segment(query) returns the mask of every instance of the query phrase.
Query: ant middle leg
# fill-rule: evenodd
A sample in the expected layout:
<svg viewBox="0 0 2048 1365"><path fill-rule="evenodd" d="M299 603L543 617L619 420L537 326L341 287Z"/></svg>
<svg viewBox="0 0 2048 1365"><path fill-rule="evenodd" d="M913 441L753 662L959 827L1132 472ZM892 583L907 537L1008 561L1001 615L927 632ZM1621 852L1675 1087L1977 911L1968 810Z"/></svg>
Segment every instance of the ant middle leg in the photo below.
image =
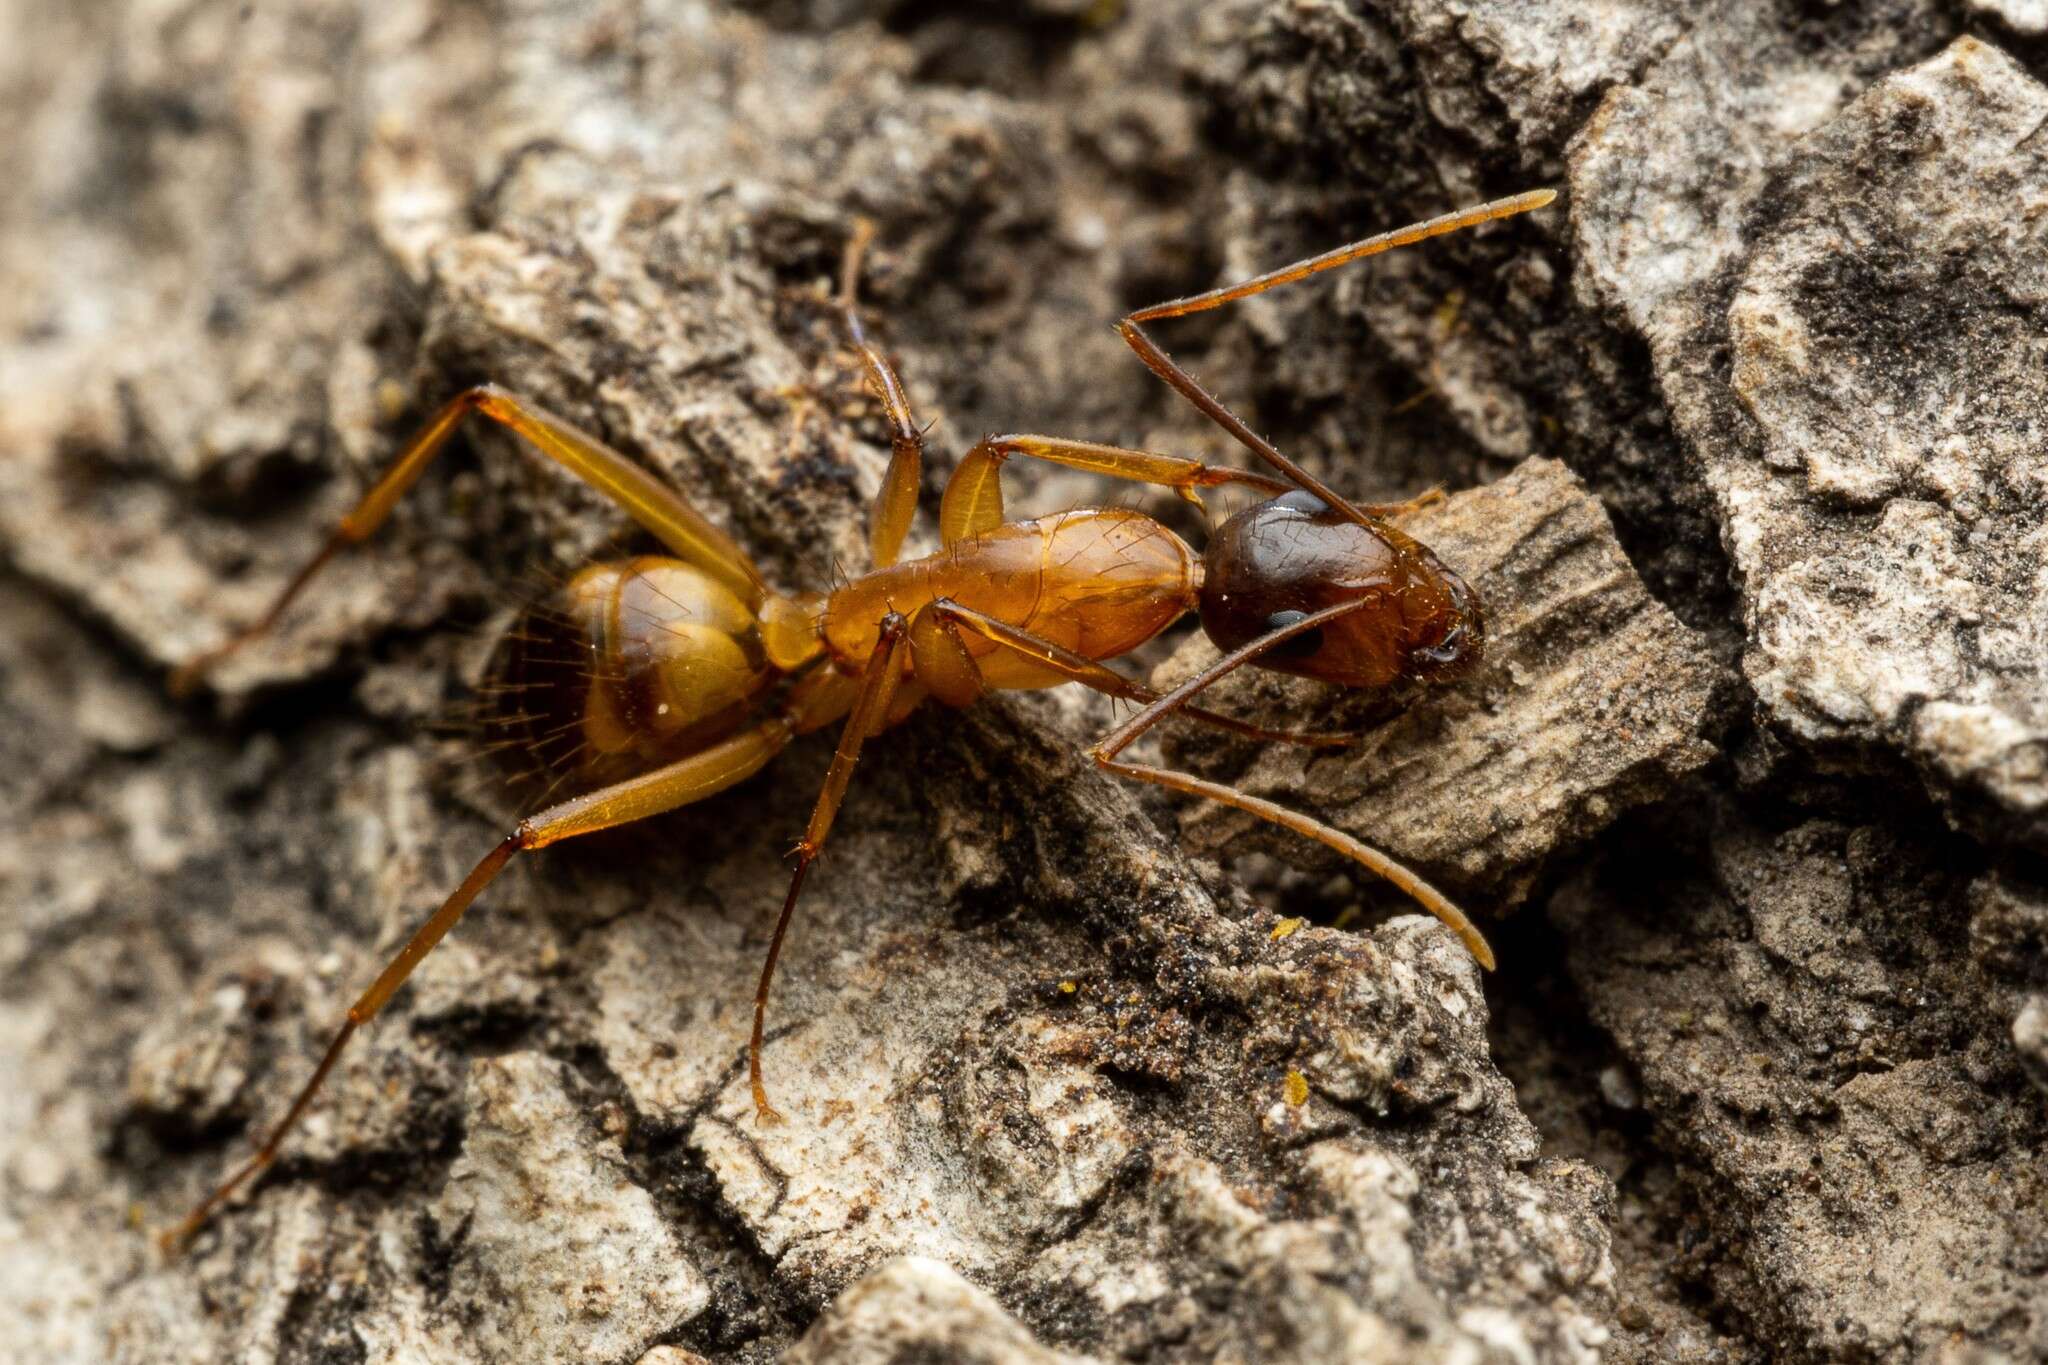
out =
<svg viewBox="0 0 2048 1365"><path fill-rule="evenodd" d="M858 696L842 728L835 752L804 835L795 848L796 863L782 908L775 925L757 987L748 1055L750 1085L758 1118L765 1123L779 1122L781 1117L767 1098L762 1066L767 1000L782 946L810 866L821 854L858 762L865 739L889 724L893 701L902 680L901 650L909 625L901 615L892 611L881 622L878 644L861 671Z"/></svg>
<svg viewBox="0 0 2048 1365"><path fill-rule="evenodd" d="M858 314L857 293L863 256L876 231L873 222L859 219L845 249L838 301L850 340L867 370L868 380L884 408L891 430L891 459L870 515L870 549L874 568L886 568L896 563L904 540L915 517L922 476L923 432L914 419L907 394L893 366L868 336Z"/></svg>
<svg viewBox="0 0 2048 1365"><path fill-rule="evenodd" d="M1504 198L1370 237L1238 283L1140 309L1125 316L1117 325L1118 332L1148 368L1248 450L1297 485L1358 522L1369 522L1373 513L1346 500L1262 438L1197 381L1145 332L1142 324L1210 310L1366 257L1458 230L1543 207L1554 200L1556 191L1545 189Z"/></svg>
<svg viewBox="0 0 2048 1365"><path fill-rule="evenodd" d="M241 1185L273 1163L286 1139L307 1111L352 1036L379 1013L412 973L460 920L470 905L516 855L586 834L647 818L709 797L753 775L788 744L801 721L778 717L703 751L640 776L564 801L527 818L486 856L402 948L348 1010L311 1077L256 1152L194 1208L180 1223L159 1237L167 1253L182 1247Z"/></svg>
<svg viewBox="0 0 2048 1365"><path fill-rule="evenodd" d="M946 546L994 528L1006 519L999 472L1008 458L1020 455L1108 477L1169 488L1207 513L1200 490L1228 485L1247 486L1273 496L1292 490L1296 485L1272 476L1228 466L1211 465L1185 458L1073 439L1027 434L985 436L963 456L945 486L940 513L941 541ZM1387 520L1444 500L1442 489L1430 489L1414 498L1396 504L1362 504L1359 509L1373 517Z"/></svg>
<svg viewBox="0 0 2048 1365"><path fill-rule="evenodd" d="M1233 484L1250 486L1272 495L1288 491L1293 485L1269 476L1226 466L1213 466L1189 459L1078 440L1029 434L987 435L963 456L947 483L941 503L940 524L942 543L949 545L993 528L1006 520L999 471L1008 458L1019 455L1114 478L1172 488L1184 499L1204 508L1199 490Z"/></svg>
<svg viewBox="0 0 2048 1365"><path fill-rule="evenodd" d="M711 575L756 607L768 596L765 582L747 554L669 485L607 445L543 409L491 384L469 388L448 402L405 447L388 471L340 522L323 548L293 577L256 622L218 646L191 659L173 673L170 684L174 696L190 692L213 666L270 630L319 570L341 551L370 538L445 445L464 416L473 411L514 431L579 479L605 495L680 558Z"/></svg>

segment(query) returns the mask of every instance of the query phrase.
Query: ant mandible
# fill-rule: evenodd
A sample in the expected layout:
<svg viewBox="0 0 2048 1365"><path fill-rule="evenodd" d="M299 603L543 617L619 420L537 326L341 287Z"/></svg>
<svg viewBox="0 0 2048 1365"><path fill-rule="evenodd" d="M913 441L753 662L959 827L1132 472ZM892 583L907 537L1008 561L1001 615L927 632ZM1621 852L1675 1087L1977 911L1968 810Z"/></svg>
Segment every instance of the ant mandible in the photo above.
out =
<svg viewBox="0 0 2048 1365"><path fill-rule="evenodd" d="M669 552L594 565L573 577L535 628L509 633L494 665L486 719L533 747L552 727L576 733L579 776L605 784L528 816L479 863L350 1008L312 1075L256 1153L162 1238L168 1250L183 1245L240 1185L272 1162L356 1031L373 1018L514 855L700 802L756 773L797 736L843 721L756 987L747 1061L759 1119L774 1122L761 1067L766 1004L774 969L808 870L821 853L867 738L904 718L928 697L963 708L989 691L1079 683L1140 707L1087 750L1091 761L1115 774L1231 805L1327 845L1393 884L1451 928L1486 969L1495 964L1483 936L1443 894L1394 859L1317 820L1225 785L1118 757L1135 739L1171 713L1264 741L1341 746L1349 736L1278 732L1191 705L1201 691L1246 663L1364 690L1454 680L1472 669L1485 642L1480 601L1458 575L1386 519L1441 494L1389 506L1352 504L1257 435L1153 342L1142 324L1203 311L1399 246L1548 205L1555 192L1543 189L1480 205L1347 245L1235 285L1134 311L1117 328L1146 366L1279 476L1038 434L988 436L963 456L942 495L937 553L897 562L917 507L924 444L898 375L864 330L854 301L867 226L848 243L838 297L848 334L889 417L893 453L870 519L873 569L829 594L777 594L738 544L656 477L591 436L497 386L472 387L445 404L252 627L174 673L172 691L186 693L221 659L271 629L324 563L373 534L471 411L508 427L614 502ZM1132 509L1084 508L1026 521L1005 521L999 468L1015 455L1174 490L1200 505L1200 489L1238 483L1275 496L1230 518L1199 556L1166 526ZM1164 695L1107 667L1192 610L1223 656Z"/></svg>

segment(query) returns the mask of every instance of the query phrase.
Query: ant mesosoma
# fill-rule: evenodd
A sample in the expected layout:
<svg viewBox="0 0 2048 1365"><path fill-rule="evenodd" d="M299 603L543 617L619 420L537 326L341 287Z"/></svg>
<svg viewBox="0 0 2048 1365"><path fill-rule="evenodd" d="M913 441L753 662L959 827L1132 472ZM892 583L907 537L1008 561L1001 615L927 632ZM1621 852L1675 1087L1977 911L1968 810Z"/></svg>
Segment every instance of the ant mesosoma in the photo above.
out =
<svg viewBox="0 0 2048 1365"><path fill-rule="evenodd" d="M1131 312L1117 330L1146 366L1279 476L1038 434L987 436L963 456L942 494L937 552L898 562L919 501L923 440L896 372L864 330L855 301L867 226L848 243L838 297L848 335L889 418L893 452L869 524L873 568L828 594L783 595L770 588L743 549L662 481L594 438L497 386L472 387L445 404L252 627L176 672L172 690L186 692L220 659L271 629L317 571L340 551L371 536L470 412L508 427L615 503L668 552L588 566L498 649L486 715L517 742L561 730L580 733L581 776L604 784L533 814L487 854L351 1007L311 1077L256 1153L163 1237L166 1247L181 1246L242 1183L272 1162L355 1032L374 1017L514 855L702 801L756 773L797 736L844 721L758 979L747 1060L760 1119L775 1120L762 1077L763 1024L772 975L806 875L824 846L866 740L930 698L962 708L992 689L1033 689L1074 681L1140 707L1087 751L1094 763L1118 775L1229 804L1327 845L1393 884L1444 922L1487 969L1494 961L1483 936L1445 896L1392 858L1315 819L1218 783L1118 757L1143 732L1171 713L1264 741L1340 746L1348 736L1278 732L1191 705L1194 696L1246 663L1359 689L1452 680L1471 671L1485 642L1480 601L1459 576L1387 518L1442 495L1390 506L1352 504L1256 434L1149 338L1142 324L1203 311L1396 247L1550 204L1546 189L1487 203L1354 243L1235 285ZM1175 490L1199 505L1201 489L1238 483L1275 496L1225 521L1200 557L1171 530L1134 509L1084 508L1026 521L1006 521L998 474L1016 455ZM1192 610L1224 655L1163 696L1107 667Z"/></svg>

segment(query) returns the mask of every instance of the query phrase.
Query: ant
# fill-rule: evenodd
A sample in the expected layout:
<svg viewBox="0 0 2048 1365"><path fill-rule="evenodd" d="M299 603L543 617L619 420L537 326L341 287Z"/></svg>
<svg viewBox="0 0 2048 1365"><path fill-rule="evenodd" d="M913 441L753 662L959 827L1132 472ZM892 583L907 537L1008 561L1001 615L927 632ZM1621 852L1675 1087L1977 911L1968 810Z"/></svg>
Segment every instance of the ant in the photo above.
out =
<svg viewBox="0 0 2048 1365"><path fill-rule="evenodd" d="M253 626L175 672L171 691L185 695L222 659L269 631L327 561L373 534L470 412L504 425L617 504L667 552L589 565L500 643L485 696L486 721L532 752L561 734L578 741L553 764L594 788L533 813L486 855L352 1005L310 1078L256 1152L161 1239L167 1251L183 1246L245 1181L271 1164L356 1031L371 1020L515 855L703 801L755 774L797 737L842 721L836 749L803 837L755 992L748 1075L759 1120L775 1122L760 1063L770 982L808 871L822 851L866 741L929 699L963 708L993 689L1036 689L1074 681L1139 707L1087 750L1091 761L1117 775L1228 804L1327 845L1388 881L1442 920L1487 970L1495 960L1481 933L1442 893L1392 858L1315 819L1216 782L1118 757L1139 736L1173 713L1262 741L1341 747L1353 736L1275 731L1192 705L1197 694L1247 663L1361 690L1457 680L1473 669L1485 644L1482 605L1462 578L1388 519L1442 497L1440 490L1397 505L1354 505L1258 436L1154 342L1142 325L1215 308L1380 252L1550 204L1555 191L1539 190L1483 204L1356 242L1231 286L1137 310L1116 325L1145 366L1272 469L1274 476L1108 445L1039 435L988 435L962 457L942 494L937 553L898 562L918 505L924 443L899 377L862 326L855 295L871 226L862 222L847 244L837 298L848 336L887 415L893 452L868 527L873 569L826 594L783 595L770 588L745 551L672 488L598 440L496 385L473 386L446 403ZM1236 483L1272 496L1225 521L1200 557L1165 525L1133 509L1081 508L1021 522L1005 520L999 470L1015 455L1173 490L1201 507L1201 490ZM1223 656L1164 695L1106 666L1193 610Z"/></svg>

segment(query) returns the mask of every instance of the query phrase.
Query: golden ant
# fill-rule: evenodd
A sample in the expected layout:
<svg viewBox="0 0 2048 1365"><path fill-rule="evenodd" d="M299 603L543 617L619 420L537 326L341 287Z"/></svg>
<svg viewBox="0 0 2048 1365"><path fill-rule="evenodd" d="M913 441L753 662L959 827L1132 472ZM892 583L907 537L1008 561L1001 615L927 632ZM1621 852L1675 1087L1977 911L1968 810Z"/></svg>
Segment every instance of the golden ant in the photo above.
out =
<svg viewBox="0 0 2048 1365"><path fill-rule="evenodd" d="M845 721L804 837L756 990L748 1072L759 1118L774 1121L760 1067L766 1004L776 963L808 869L821 853L867 737L901 720L928 697L963 708L991 689L1033 689L1074 681L1140 707L1087 751L1096 765L1123 776L1229 804L1327 845L1390 882L1445 923L1487 969L1494 959L1478 929L1441 893L1395 860L1312 818L1217 783L1117 757L1169 713L1266 741L1341 746L1349 736L1278 732L1191 705L1194 696L1246 663L1365 690L1456 679L1470 671L1484 646L1481 603L1457 574L1386 519L1441 495L1389 506L1352 504L1258 436L1150 339L1141 324L1208 310L1364 257L1551 203L1548 189L1495 201L1354 243L1238 284L1129 313L1117 329L1147 367L1280 476L1037 434L988 436L963 456L942 495L937 553L901 564L897 556L917 509L923 442L896 372L866 334L854 302L868 227L848 244L838 298L847 330L891 423L893 452L869 525L874 568L828 595L775 593L742 549L670 487L604 444L496 386L467 389L442 408L252 627L176 672L172 690L188 692L217 661L270 629L326 561L374 533L470 411L505 425L613 501L669 552L588 566L500 644L486 701L488 720L536 751L551 734L573 734L576 775L599 786L526 817L463 881L351 1007L311 1077L255 1154L162 1238L167 1250L181 1246L242 1183L272 1162L355 1032L373 1018L514 855L702 801L756 773L797 736ZM1132 509L1084 508L1026 521L1005 521L999 468L1015 454L1174 490L1199 504L1200 489L1239 483L1275 496L1225 521L1200 557L1166 526ZM1163 696L1106 667L1193 610L1223 656Z"/></svg>

